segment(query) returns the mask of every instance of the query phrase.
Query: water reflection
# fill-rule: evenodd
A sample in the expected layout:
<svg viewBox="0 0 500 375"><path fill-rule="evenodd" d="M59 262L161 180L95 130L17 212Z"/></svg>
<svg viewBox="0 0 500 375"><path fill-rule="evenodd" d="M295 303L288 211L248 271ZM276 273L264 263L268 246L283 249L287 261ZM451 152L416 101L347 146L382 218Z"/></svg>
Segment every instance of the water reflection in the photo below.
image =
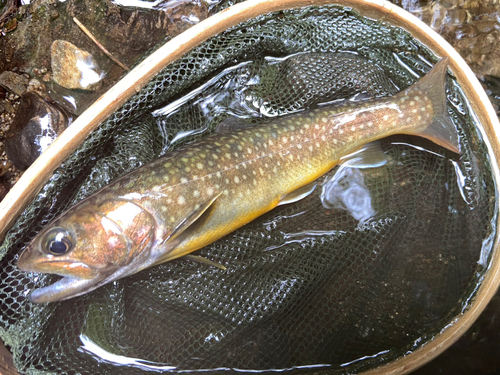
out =
<svg viewBox="0 0 500 375"><path fill-rule="evenodd" d="M82 344L78 350L78 351L89 354L99 362L107 362L119 366L126 366L133 367L148 371L161 371L177 369L175 368L177 367L135 358L127 357L114 354L110 352L98 345L85 335L81 334L79 337Z"/></svg>
<svg viewBox="0 0 500 375"><path fill-rule="evenodd" d="M328 180L324 184L322 188L321 201L324 207L328 209L342 209L348 211L359 223L363 223L375 215L375 211L372 206L372 201L370 193L365 184L362 172L356 168L352 168L342 165L334 175Z"/></svg>

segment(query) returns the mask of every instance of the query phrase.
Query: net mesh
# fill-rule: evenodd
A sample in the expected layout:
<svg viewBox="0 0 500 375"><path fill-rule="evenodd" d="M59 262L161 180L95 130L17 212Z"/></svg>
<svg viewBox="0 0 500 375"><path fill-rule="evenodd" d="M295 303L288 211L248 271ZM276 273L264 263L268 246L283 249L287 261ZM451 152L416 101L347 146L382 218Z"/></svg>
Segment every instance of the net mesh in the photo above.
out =
<svg viewBox="0 0 500 375"><path fill-rule="evenodd" d="M65 209L121 175L191 141L211 133L262 122L339 99L391 95L415 82L436 58L406 32L381 22L369 20L346 8L329 6L279 12L254 19L215 36L166 68L99 127L55 173L11 229L1 247L0 332L20 371L31 373L93 374L145 373L149 371L250 370L291 369L297 373L352 373L377 366L419 348L466 308L486 266L494 229L496 199L488 152L468 112L466 101L453 79L448 79L449 114L460 132L462 153L459 158L424 140L400 136L381 141L389 161L384 167L361 170L339 167L322 178L314 194L294 204L282 206L196 253L228 267L226 271L179 259L109 284L81 297L58 303L32 305L26 298L30 291L55 281L51 276L18 272L15 263L19 253L34 235Z"/></svg>

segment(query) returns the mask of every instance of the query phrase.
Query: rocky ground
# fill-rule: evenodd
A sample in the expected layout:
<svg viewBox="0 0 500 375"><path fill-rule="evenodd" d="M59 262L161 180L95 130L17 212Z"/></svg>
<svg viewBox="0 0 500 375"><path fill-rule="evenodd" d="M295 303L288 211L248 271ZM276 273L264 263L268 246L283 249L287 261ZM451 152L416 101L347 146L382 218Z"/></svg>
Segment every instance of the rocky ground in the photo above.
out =
<svg viewBox="0 0 500 375"><path fill-rule="evenodd" d="M215 1L195 0L168 1L158 2L156 9L121 7L108 0L70 0L63 2L52 0L34 0L28 5L20 5L19 0L2 0L0 4L0 93L0 201L18 179L22 172L66 126L123 75L127 67L131 67L150 50L208 16ZM34 103L41 112L15 120L18 108L25 108ZM77 20L111 53L121 66L114 61L78 26ZM50 118L48 128L43 118Z"/></svg>

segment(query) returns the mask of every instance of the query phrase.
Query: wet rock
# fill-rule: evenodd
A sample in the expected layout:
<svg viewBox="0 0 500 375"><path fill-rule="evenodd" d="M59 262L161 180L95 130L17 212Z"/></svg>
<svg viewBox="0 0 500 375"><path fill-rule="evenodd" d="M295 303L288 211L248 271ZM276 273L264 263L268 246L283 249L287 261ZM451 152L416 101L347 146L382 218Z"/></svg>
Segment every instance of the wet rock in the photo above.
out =
<svg viewBox="0 0 500 375"><path fill-rule="evenodd" d="M52 43L51 53L52 78L59 85L69 89L94 90L99 87L100 82L103 76L99 69L93 56L89 53L64 40L57 40Z"/></svg>
<svg viewBox="0 0 500 375"><path fill-rule="evenodd" d="M27 87L29 80L25 77L16 73L9 71L5 71L0 74L0 86L2 86L13 93L20 96L26 92Z"/></svg>
<svg viewBox="0 0 500 375"><path fill-rule="evenodd" d="M437 0L433 1L425 0L390 0L401 6L423 20L446 39L460 54L480 79L488 75L493 76L500 74L500 41L497 34L500 30L500 8L497 0Z"/></svg>
<svg viewBox="0 0 500 375"><path fill-rule="evenodd" d="M182 0L184 1L170 2L166 2L165 6L161 8L165 13L169 21L167 27L169 34L175 36L186 30L195 24L208 17L209 13L208 5L205 1Z"/></svg>
<svg viewBox="0 0 500 375"><path fill-rule="evenodd" d="M18 110L11 127L10 133L13 135L5 141L5 150L10 160L17 166L21 168L27 168L57 137L68 125L69 121L68 117L60 110L33 92L29 92L22 96Z"/></svg>

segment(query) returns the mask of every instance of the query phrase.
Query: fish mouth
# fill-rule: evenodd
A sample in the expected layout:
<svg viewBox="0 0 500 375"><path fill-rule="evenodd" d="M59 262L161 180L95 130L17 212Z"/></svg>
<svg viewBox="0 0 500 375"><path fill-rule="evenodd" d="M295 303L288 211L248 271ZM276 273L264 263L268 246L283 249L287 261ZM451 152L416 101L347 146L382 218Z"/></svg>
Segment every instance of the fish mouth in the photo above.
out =
<svg viewBox="0 0 500 375"><path fill-rule="evenodd" d="M31 272L46 273L83 279L91 279L96 277L96 271L84 263L68 259L40 259L26 251L22 253L17 262L17 267L21 270L27 272Z"/></svg>
<svg viewBox="0 0 500 375"><path fill-rule="evenodd" d="M81 295L96 289L103 284L99 282L102 278L87 279L83 279L70 276L65 276L51 285L34 290L28 297L31 302L36 303L44 303L60 301Z"/></svg>

